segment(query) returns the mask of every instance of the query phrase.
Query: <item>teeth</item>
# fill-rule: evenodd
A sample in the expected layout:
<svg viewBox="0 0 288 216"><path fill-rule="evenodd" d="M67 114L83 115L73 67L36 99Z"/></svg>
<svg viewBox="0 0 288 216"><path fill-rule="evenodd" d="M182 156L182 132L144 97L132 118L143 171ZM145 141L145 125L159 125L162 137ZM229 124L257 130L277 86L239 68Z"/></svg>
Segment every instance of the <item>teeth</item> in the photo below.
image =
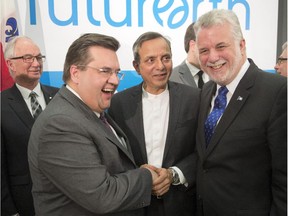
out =
<svg viewBox="0 0 288 216"><path fill-rule="evenodd" d="M222 65L215 65L217 66L211 66L215 69L219 69Z"/></svg>
<svg viewBox="0 0 288 216"><path fill-rule="evenodd" d="M115 90L111 89L103 89L103 91L108 92L113 92Z"/></svg>

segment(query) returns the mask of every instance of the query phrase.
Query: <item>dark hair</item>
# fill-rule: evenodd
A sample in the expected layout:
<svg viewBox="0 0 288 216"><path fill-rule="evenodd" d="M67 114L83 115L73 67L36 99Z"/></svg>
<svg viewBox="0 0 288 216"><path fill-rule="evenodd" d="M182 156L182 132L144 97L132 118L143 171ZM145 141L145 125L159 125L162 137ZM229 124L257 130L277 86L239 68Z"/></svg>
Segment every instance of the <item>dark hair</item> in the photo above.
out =
<svg viewBox="0 0 288 216"><path fill-rule="evenodd" d="M194 40L195 42L196 38L195 32L193 26L194 26L194 22L188 26L186 30L186 32L184 38L184 46L186 53L188 53L190 45L189 45L191 40Z"/></svg>
<svg viewBox="0 0 288 216"><path fill-rule="evenodd" d="M151 40L158 38L163 38L167 43L169 47L170 53L171 51L171 44L169 40L165 37L159 33L155 32L146 32L139 36L137 40L135 41L133 45L133 49L134 61L136 61L138 64L140 61L139 49L142 47L143 42Z"/></svg>
<svg viewBox="0 0 288 216"><path fill-rule="evenodd" d="M97 46L103 47L112 50L116 52L119 48L120 47L120 43L113 37L105 35L94 33L86 33L88 34L84 34L74 41L69 48L66 57L64 65L63 80L66 83L70 78L70 67L73 65L86 65L93 60L93 59L90 54L89 49L90 47Z"/></svg>

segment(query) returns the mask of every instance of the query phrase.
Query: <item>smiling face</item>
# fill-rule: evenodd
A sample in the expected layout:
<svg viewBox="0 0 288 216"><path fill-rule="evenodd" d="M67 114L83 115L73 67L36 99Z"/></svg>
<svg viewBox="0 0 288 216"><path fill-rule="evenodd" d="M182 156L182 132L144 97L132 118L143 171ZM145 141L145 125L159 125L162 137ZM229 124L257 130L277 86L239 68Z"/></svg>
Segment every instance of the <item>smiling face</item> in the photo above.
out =
<svg viewBox="0 0 288 216"><path fill-rule="evenodd" d="M162 38L155 38L157 39L148 40L142 43L141 47L139 49L139 53L140 59L139 63L133 62L133 65L135 69L142 77L144 81L144 87L146 91L152 94L159 94L166 89L166 85L168 81L171 74L172 68L171 52L169 46L166 41Z"/></svg>
<svg viewBox="0 0 288 216"><path fill-rule="evenodd" d="M101 72L94 68L103 68L110 69L114 71L119 71L120 69L118 59L116 52L109 49L98 46L94 46L89 48L90 55L93 60L89 62L87 66L84 70L80 70L76 65L71 66L70 70L71 78L67 83L71 87L77 92L86 105L87 105L94 111L101 113L110 106L111 98L118 86L119 82L117 75L114 72L111 76Z"/></svg>
<svg viewBox="0 0 288 216"><path fill-rule="evenodd" d="M201 68L208 74L211 79L220 85L226 85L233 81L239 72L246 59L245 48L245 40L236 40L232 33L232 32L228 23L224 23L223 25L216 25L209 27L200 29L197 36L197 44L199 53L199 57Z"/></svg>
<svg viewBox="0 0 288 216"><path fill-rule="evenodd" d="M17 83L22 86L30 89L34 89L34 88L37 84L42 74L43 66L43 62L38 62L36 58L34 58L34 61L30 63L26 62L24 62L22 58L18 59L9 59L7 60L7 64L10 69L11 73L11 75L15 81ZM13 57L18 57L26 55L38 56L42 54L41 53L40 50L38 46L34 44L32 40L25 38L19 38L16 42L14 50L14 54Z"/></svg>

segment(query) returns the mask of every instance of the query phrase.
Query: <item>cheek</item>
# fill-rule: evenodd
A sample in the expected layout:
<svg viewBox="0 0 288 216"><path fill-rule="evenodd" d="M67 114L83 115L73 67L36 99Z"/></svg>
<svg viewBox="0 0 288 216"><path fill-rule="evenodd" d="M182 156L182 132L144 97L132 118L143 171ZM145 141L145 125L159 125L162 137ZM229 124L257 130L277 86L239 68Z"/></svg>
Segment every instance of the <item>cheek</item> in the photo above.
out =
<svg viewBox="0 0 288 216"><path fill-rule="evenodd" d="M201 66L205 66L208 59L208 55L199 55L199 59Z"/></svg>

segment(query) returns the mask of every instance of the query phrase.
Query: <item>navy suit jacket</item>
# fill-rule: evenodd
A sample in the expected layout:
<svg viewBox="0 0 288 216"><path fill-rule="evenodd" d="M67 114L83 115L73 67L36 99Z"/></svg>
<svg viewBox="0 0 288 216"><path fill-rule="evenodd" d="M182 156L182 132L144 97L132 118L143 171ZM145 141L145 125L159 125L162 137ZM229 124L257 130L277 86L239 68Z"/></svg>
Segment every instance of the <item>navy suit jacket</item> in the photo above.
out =
<svg viewBox="0 0 288 216"><path fill-rule="evenodd" d="M27 153L27 147L31 129L34 122L34 120L18 88L14 85L13 87L2 92L1 93L1 215L3 216L15 214L18 212L21 216L26 214L30 216L34 214L33 201L31 191L32 184L29 172ZM41 85L42 90L45 98L46 104L51 100L58 90L57 88Z"/></svg>
<svg viewBox="0 0 288 216"><path fill-rule="evenodd" d="M175 186L171 186L168 193L163 196L163 200L159 202L152 202L148 208L157 208L156 205L163 205L167 216L181 216L192 215L195 209L194 202L196 205L195 194L195 177L196 171L195 138L199 104L200 90L189 86L169 81L168 85L170 101L170 105L169 122L164 152L162 167L167 168L172 166L176 166L182 171L188 182L189 186L187 189L184 185ZM129 139L135 160L138 166L148 163L146 151L142 109L142 84L141 84L115 94L112 98L111 105L108 111L112 117L123 130ZM156 212L151 215L157 215L157 210Z"/></svg>
<svg viewBox="0 0 288 216"><path fill-rule="evenodd" d="M250 66L238 85L225 111L216 128L209 145L205 148L204 123L209 113L211 100L216 90L216 84L210 80L202 89L197 138L197 151L199 158L197 175L198 213L199 216L230 216L237 215L250 216L254 215L261 216L287 216L287 192L287 79L278 75L268 73L260 70L250 58Z"/></svg>

